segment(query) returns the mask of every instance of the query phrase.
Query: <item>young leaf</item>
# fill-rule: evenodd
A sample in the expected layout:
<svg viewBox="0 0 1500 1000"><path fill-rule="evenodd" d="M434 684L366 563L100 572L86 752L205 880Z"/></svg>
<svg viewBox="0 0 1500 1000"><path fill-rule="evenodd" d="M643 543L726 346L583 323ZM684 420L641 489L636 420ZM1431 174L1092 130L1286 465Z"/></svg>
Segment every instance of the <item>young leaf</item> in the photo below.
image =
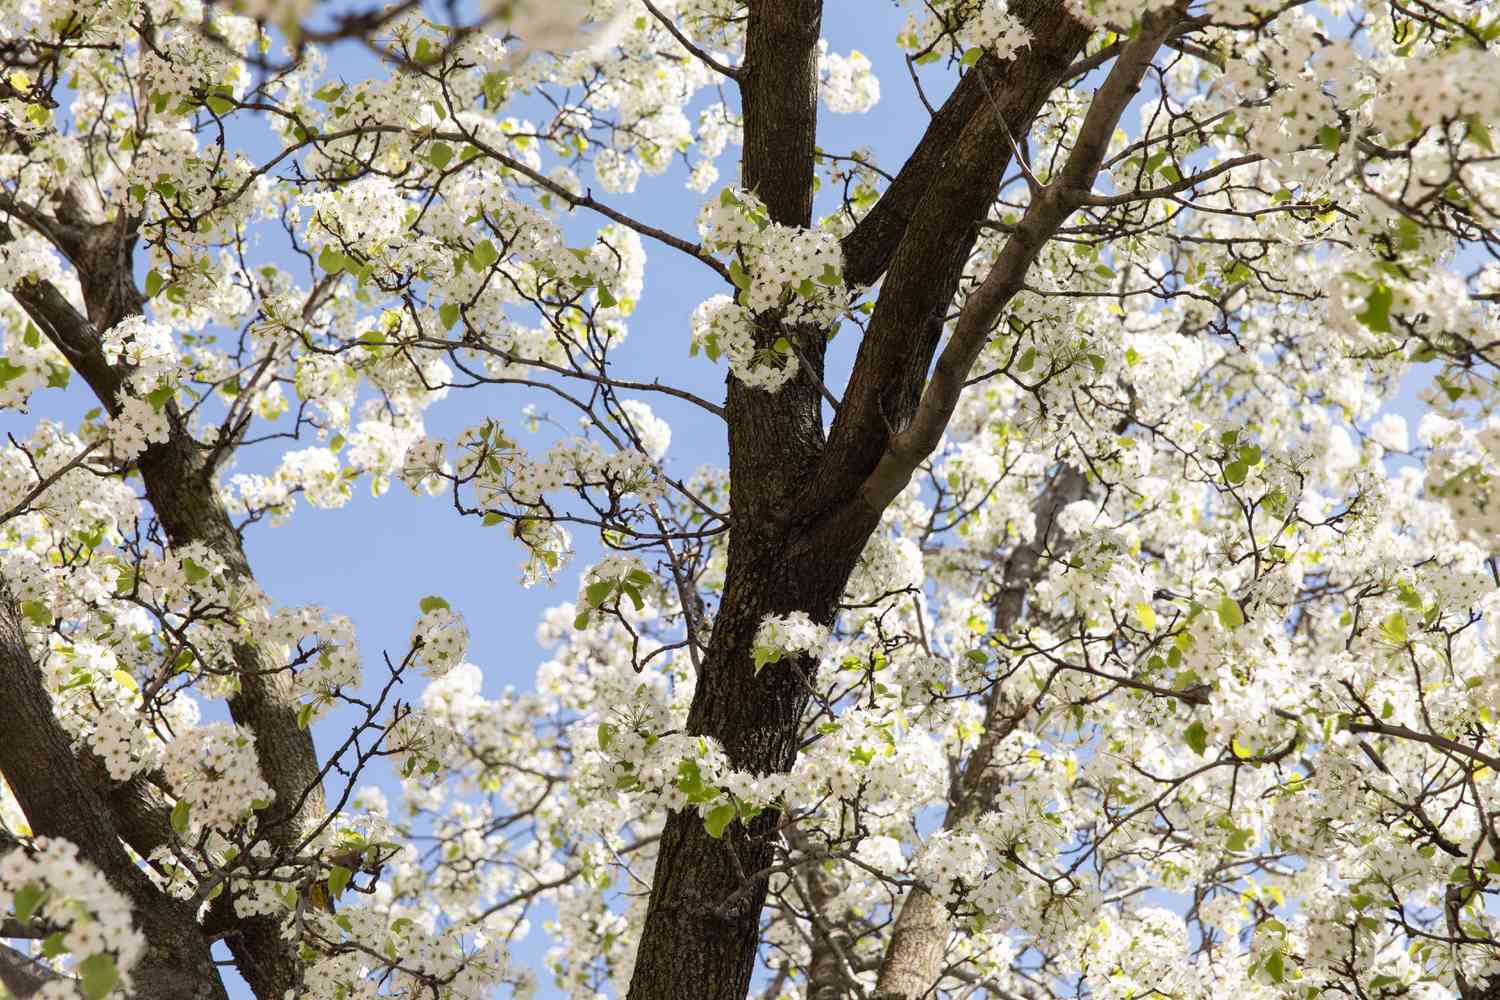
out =
<svg viewBox="0 0 1500 1000"><path fill-rule="evenodd" d="M736 817L737 811L733 803L724 803L713 808L707 815L704 821L706 830L710 836L716 839L721 838L726 828Z"/></svg>
<svg viewBox="0 0 1500 1000"><path fill-rule="evenodd" d="M188 832L191 805L187 799L179 799L174 805L171 811L170 820L172 828L179 836L184 835Z"/></svg>
<svg viewBox="0 0 1500 1000"><path fill-rule="evenodd" d="M49 891L37 883L28 883L15 892L12 903L13 911L16 918L23 925L29 923L36 911L49 895Z"/></svg>
<svg viewBox="0 0 1500 1000"><path fill-rule="evenodd" d="M80 987L87 1000L101 1000L114 988L120 977L113 957L105 953L100 953L89 956L79 963L77 970L79 975Z"/></svg>
<svg viewBox="0 0 1500 1000"><path fill-rule="evenodd" d="M333 865L330 870L328 878L328 890L331 897L336 898L342 894L349 884L352 874L350 869L342 865Z"/></svg>
<svg viewBox="0 0 1500 1000"><path fill-rule="evenodd" d="M1188 746L1199 756L1203 756L1207 747L1207 736L1205 728L1200 720L1195 719L1192 724L1187 727L1184 734Z"/></svg>
<svg viewBox="0 0 1500 1000"><path fill-rule="evenodd" d="M1219 621L1226 629L1237 629L1245 623L1245 619L1242 609L1234 598L1227 594L1220 599L1216 610Z"/></svg>

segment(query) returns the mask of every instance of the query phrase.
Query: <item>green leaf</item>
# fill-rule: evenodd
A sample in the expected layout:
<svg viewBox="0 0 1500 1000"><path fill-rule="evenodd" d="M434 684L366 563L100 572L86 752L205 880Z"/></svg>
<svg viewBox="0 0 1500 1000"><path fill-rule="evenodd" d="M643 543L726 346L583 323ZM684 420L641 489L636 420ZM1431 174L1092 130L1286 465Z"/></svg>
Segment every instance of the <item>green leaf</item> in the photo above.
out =
<svg viewBox="0 0 1500 1000"><path fill-rule="evenodd" d="M1388 642L1394 645L1405 645L1408 639L1408 635L1405 617L1401 612L1393 612L1384 619L1380 626L1380 634Z"/></svg>
<svg viewBox="0 0 1500 1000"><path fill-rule="evenodd" d="M629 583L621 584L621 589L630 599L636 611L642 611L644 608L644 601L639 589Z"/></svg>
<svg viewBox="0 0 1500 1000"><path fill-rule="evenodd" d="M1031 370L1035 362L1037 354L1035 347L1026 350L1020 357L1017 364L1017 370L1024 373Z"/></svg>
<svg viewBox="0 0 1500 1000"><path fill-rule="evenodd" d="M315 707L315 703L310 702L300 705L297 716L297 723L299 728L305 730L309 727Z"/></svg>
<svg viewBox="0 0 1500 1000"><path fill-rule="evenodd" d="M1224 468L1226 481L1232 485L1238 485L1244 482L1248 473L1248 466L1242 461L1237 460L1227 464Z"/></svg>
<svg viewBox="0 0 1500 1000"><path fill-rule="evenodd" d="M772 346L773 350L784 354L791 353L792 345L787 337L778 337Z"/></svg>
<svg viewBox="0 0 1500 1000"><path fill-rule="evenodd" d="M148 272L145 282L145 289L148 298L154 298L162 289L167 284L165 279L157 270L153 269Z"/></svg>
<svg viewBox="0 0 1500 1000"><path fill-rule="evenodd" d="M450 302L443 305L439 311L439 317L445 329L451 329L459 318L460 312L459 304Z"/></svg>
<svg viewBox="0 0 1500 1000"><path fill-rule="evenodd" d="M328 889L331 897L336 898L342 894L347 887L352 875L351 870L343 865L333 865L330 870L328 878Z"/></svg>
<svg viewBox="0 0 1500 1000"><path fill-rule="evenodd" d="M596 737L598 745L601 750L607 751L614 738L617 733L616 727L612 724L605 722L600 722L596 729Z"/></svg>
<svg viewBox="0 0 1500 1000"><path fill-rule="evenodd" d="M28 370L25 366L15 364L7 358L0 357L0 386L2 386L23 374Z"/></svg>
<svg viewBox="0 0 1500 1000"><path fill-rule="evenodd" d="M710 810L704 820L705 828L709 835L716 839L721 838L728 825L735 819L737 812L735 806L731 803L724 803Z"/></svg>
<svg viewBox="0 0 1500 1000"><path fill-rule="evenodd" d="M345 269L348 262L346 257L331 245L325 245L318 259L319 266L329 273L339 273Z"/></svg>
<svg viewBox="0 0 1500 1000"><path fill-rule="evenodd" d="M597 581L588 586L585 591L585 598L591 606L597 608L614 592L616 585L615 581Z"/></svg>
<svg viewBox="0 0 1500 1000"><path fill-rule="evenodd" d="M742 290L748 290L751 284L751 278L741 265L738 258L734 258L730 260L729 268L730 276L733 283Z"/></svg>
<svg viewBox="0 0 1500 1000"><path fill-rule="evenodd" d="M1494 142L1482 117L1477 113L1471 113L1466 119L1468 130L1467 137L1473 141L1488 154L1494 154L1495 150Z"/></svg>
<svg viewBox="0 0 1500 1000"><path fill-rule="evenodd" d="M779 652L760 647L756 647L753 652L753 673L758 676L759 672L769 663L779 662L780 656Z"/></svg>
<svg viewBox="0 0 1500 1000"><path fill-rule="evenodd" d="M1383 283L1375 286L1366 300L1366 307L1363 312L1356 314L1356 318L1365 326L1375 332L1390 332L1390 310L1393 303L1393 294L1391 289Z"/></svg>
<svg viewBox="0 0 1500 1000"><path fill-rule="evenodd" d="M471 259L477 271L486 269L498 261L501 256L491 240L485 239L476 246L471 255Z"/></svg>
<svg viewBox="0 0 1500 1000"><path fill-rule="evenodd" d="M329 83L313 93L314 98L322 101L329 102L333 101L342 95L345 89L343 85Z"/></svg>
<svg viewBox="0 0 1500 1000"><path fill-rule="evenodd" d="M1342 132L1335 126L1327 125L1320 128L1317 134L1319 144L1323 150L1332 153L1337 152L1342 142Z"/></svg>
<svg viewBox="0 0 1500 1000"><path fill-rule="evenodd" d="M1286 975L1284 956L1280 949L1274 949L1265 960L1264 966L1268 975L1274 982L1279 984L1285 981Z"/></svg>
<svg viewBox="0 0 1500 1000"><path fill-rule="evenodd" d="M588 627L590 619L590 614L588 610L583 610L576 615L573 624L575 630L581 630Z"/></svg>
<svg viewBox="0 0 1500 1000"><path fill-rule="evenodd" d="M198 564L190 558L183 558L182 564L185 577L190 584L196 584L208 578L211 574L207 569Z"/></svg>
<svg viewBox="0 0 1500 1000"><path fill-rule="evenodd" d="M1205 754L1207 746L1207 737L1206 730L1201 721L1195 719L1185 732L1185 738L1188 745L1199 757Z"/></svg>
<svg viewBox="0 0 1500 1000"><path fill-rule="evenodd" d="M444 168L454 155L453 150L449 145L443 142L435 142L428 147L427 156L430 163L439 170Z"/></svg>
<svg viewBox="0 0 1500 1000"><path fill-rule="evenodd" d="M212 95L207 98L205 102L210 109L217 115L225 115L234 109L236 105L232 100L220 95Z"/></svg>
<svg viewBox="0 0 1500 1000"><path fill-rule="evenodd" d="M49 890L36 883L28 883L15 893L12 904L14 914L17 920L24 924L28 923L49 894Z"/></svg>
<svg viewBox="0 0 1500 1000"><path fill-rule="evenodd" d="M419 603L420 610L425 613L438 609L451 609L450 604L443 597L429 595L421 599Z"/></svg>
<svg viewBox="0 0 1500 1000"><path fill-rule="evenodd" d="M1242 626L1245 622L1244 614L1237 601L1231 596L1227 594L1220 599L1216 610L1219 621L1225 628L1236 629Z"/></svg>
<svg viewBox="0 0 1500 1000"><path fill-rule="evenodd" d="M607 286L599 285L597 288L597 296L599 305L604 308L613 308L618 305L618 301Z"/></svg>
<svg viewBox="0 0 1500 1000"><path fill-rule="evenodd" d="M159 387L146 395L146 400L156 412L161 412L167 403L175 397L176 387L172 385Z"/></svg>
<svg viewBox="0 0 1500 1000"><path fill-rule="evenodd" d="M120 977L113 958L110 954L99 953L88 957L78 964L78 970L81 989L87 1000L101 1000L114 988Z"/></svg>
<svg viewBox="0 0 1500 1000"><path fill-rule="evenodd" d="M1154 631L1157 621L1154 609L1149 603L1141 602L1135 603L1135 610L1142 627L1146 631Z"/></svg>
<svg viewBox="0 0 1500 1000"><path fill-rule="evenodd" d="M68 953L68 948L65 942L65 932L57 931L45 938L41 947L42 957L55 958Z"/></svg>
<svg viewBox="0 0 1500 1000"><path fill-rule="evenodd" d="M21 610L23 615L37 627L45 629L50 628L53 622L53 617L51 611L46 604L33 600L21 601Z"/></svg>
<svg viewBox="0 0 1500 1000"><path fill-rule="evenodd" d="M171 812L170 820L173 830L179 835L185 835L189 828L189 820L191 808L190 802L185 799L179 799L175 804Z"/></svg>
<svg viewBox="0 0 1500 1000"><path fill-rule="evenodd" d="M678 776L675 782L676 787L688 797L690 803L699 804L717 798L717 792L704 782L697 761L693 760L684 760L679 763Z"/></svg>

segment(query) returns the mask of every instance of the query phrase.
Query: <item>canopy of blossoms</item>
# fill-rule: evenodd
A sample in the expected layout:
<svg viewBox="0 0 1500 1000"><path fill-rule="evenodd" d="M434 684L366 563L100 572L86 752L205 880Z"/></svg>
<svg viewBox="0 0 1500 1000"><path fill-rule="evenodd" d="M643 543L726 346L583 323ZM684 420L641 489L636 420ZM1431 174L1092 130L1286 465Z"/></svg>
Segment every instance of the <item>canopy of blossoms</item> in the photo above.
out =
<svg viewBox="0 0 1500 1000"><path fill-rule="evenodd" d="M363 7L301 0L13 0L0 7L0 788L0 997L227 997L233 980L262 1000L535 996L800 1000L959 998L1485 1000L1500 990L1500 388L1500 6L1465 1L900 0L906 23L877 62L821 37L870 0L498 0ZM439 595L420 601L405 649L361 649L341 597L290 607L258 584L246 549L304 508L343 508L358 489L423 494L432 518L465 518L473 545L432 558L493 564L498 587L553 582L567 596L535 626L546 653L530 687L496 694L467 652L479 619ZM917 87L929 114L892 162L818 141L821 119L870 113L893 89ZM631 322L666 259L698 274L682 329ZM699 206L694 230L636 211L651 186ZM712 429L719 453L681 459L666 415ZM455 436L428 425L460 393L488 415ZM627 378L665 355L697 357L698 379ZM514 946L539 931L551 947L536 964Z"/></svg>

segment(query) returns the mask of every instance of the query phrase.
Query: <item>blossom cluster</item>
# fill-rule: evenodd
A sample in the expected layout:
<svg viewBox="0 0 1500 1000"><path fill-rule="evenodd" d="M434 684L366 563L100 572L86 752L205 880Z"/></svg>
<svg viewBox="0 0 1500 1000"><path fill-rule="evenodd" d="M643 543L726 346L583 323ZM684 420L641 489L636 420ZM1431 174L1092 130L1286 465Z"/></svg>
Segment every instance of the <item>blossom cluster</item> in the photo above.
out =
<svg viewBox="0 0 1500 1000"><path fill-rule="evenodd" d="M228 723L211 723L179 735L168 744L163 754L163 770L180 803L187 803L192 821L205 827L229 829L251 818L256 810L265 808L274 799L274 792L262 775L252 735Z"/></svg>
<svg viewBox="0 0 1500 1000"><path fill-rule="evenodd" d="M13 847L0 856L0 913L9 911L19 922L48 928L49 960L68 954L71 970L79 975L89 996L101 996L118 984L128 990L131 970L145 952L148 941L134 925L129 898L113 886L81 855L76 845L61 838L36 838L23 846ZM43 996L50 998L77 995L65 978L44 989Z"/></svg>

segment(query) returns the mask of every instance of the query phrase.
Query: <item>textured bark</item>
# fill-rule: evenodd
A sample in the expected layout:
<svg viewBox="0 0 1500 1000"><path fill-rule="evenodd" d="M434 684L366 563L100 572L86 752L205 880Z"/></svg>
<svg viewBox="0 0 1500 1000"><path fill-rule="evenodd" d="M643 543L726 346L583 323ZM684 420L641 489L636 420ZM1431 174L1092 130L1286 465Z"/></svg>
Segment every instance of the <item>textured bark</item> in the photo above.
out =
<svg viewBox="0 0 1500 1000"><path fill-rule="evenodd" d="M1063 38L1061 47L1049 40L1034 43L1006 64L987 52L964 74L946 101L934 113L920 141L876 203L842 241L845 280L850 286L871 285L885 272L935 178L943 171L969 123L979 119L987 104L999 114L1018 143L1028 131L1036 110L1024 95L1016 94L1006 85L1010 81L1034 81L1038 86L1059 78L1057 63L1060 49L1071 40ZM989 151L991 171L998 180L1012 153L1004 132L996 132L997 145ZM1057 12L1058 4L1014 3L1010 8L1018 17L1038 17L1047 8Z"/></svg>
<svg viewBox="0 0 1500 1000"><path fill-rule="evenodd" d="M7 990L20 1000L27 1000L48 982L63 978L62 976L38 965L26 955L5 945L0 945L0 995Z"/></svg>
<svg viewBox="0 0 1500 1000"><path fill-rule="evenodd" d="M73 754L70 738L57 720L40 671L25 645L25 627L9 594L0 587L0 688L6 695L0 702L0 726L7 736L0 742L0 768L35 835L69 839L114 887L131 901L136 926L146 937L147 949L133 973L136 995L157 1000L197 1000L227 997L212 959L208 941L195 922L192 906L159 892L137 868L122 845L105 802Z"/></svg>
<svg viewBox="0 0 1500 1000"><path fill-rule="evenodd" d="M799 566L786 555L791 536L787 504L797 485L810 473L823 447L820 392L810 380L798 378L773 395L730 381L727 396L733 520L725 590L703 662L686 729L717 738L734 766L763 773L788 770L795 758L797 729L807 698L808 660L785 661L756 675L750 651L754 634L765 614L801 610L829 623L853 560L832 560L816 567ZM739 1000L745 996L754 967L766 880L745 880L771 863L777 814L765 811L748 825L733 823L721 839L710 838L695 810L671 814L663 832L649 906L629 994L630 1000ZM750 4L742 88L745 123L743 182L763 200L774 222L805 227L811 220L821 0L759 0ZM788 330L821 379L822 332ZM767 328L760 335L773 340L779 331Z"/></svg>
<svg viewBox="0 0 1500 1000"><path fill-rule="evenodd" d="M856 504L859 486L876 466L892 429L914 410L965 261L997 191L1013 132L1022 135L1088 35L1055 1L1016 5L1036 38L1025 59L1003 64L984 59L946 106L866 234L856 239L856 278L889 271L828 446L823 443L820 394L811 380L797 379L774 396L730 381L727 398L733 520L725 587L689 715L686 731L717 738L734 767L764 773L790 770L814 662L802 656L755 674L751 652L754 633L765 616L801 610L825 625L833 620L844 585L884 508ZM711 839L695 810L668 817L629 994L630 1000L739 1000L745 996L754 967L777 816L770 810ZM811 214L820 0L759 0L750 5L742 92L745 117L744 184L759 195L775 222L806 226ZM822 379L822 331L772 329L760 335L791 337Z"/></svg>
<svg viewBox="0 0 1500 1000"><path fill-rule="evenodd" d="M106 222L79 185L59 202L57 220L32 210L24 218L47 236L73 261L89 315L81 315L52 284L39 281L16 287L13 294L31 318L85 380L108 412L116 412L125 373L105 360L99 334L140 309L144 303L133 283L131 262L136 236L124 216ZM306 817L322 815L324 803L312 734L298 726L290 679L252 645L236 645L233 652L241 689L228 700L233 721L253 733L262 775L275 792L273 803L259 814L260 829L274 846L288 851L298 845ZM201 542L224 561L230 585L254 582L239 535L220 501L208 450L197 445L173 404L169 403L170 440L149 446L138 462L148 501L174 548ZM226 941L257 996L279 998L296 984L296 956L270 918L247 919ZM150 837L143 824L154 823L136 790L110 796L135 817L122 836ZM11 239L11 229L0 221L0 242ZM34 775L30 780L40 789L51 786Z"/></svg>
<svg viewBox="0 0 1500 1000"><path fill-rule="evenodd" d="M885 418L888 431L867 479L857 487L857 508L881 510L904 489L916 469L938 445L967 382L974 363L1006 306L1020 291L1033 261L1073 211L1087 200L1120 117L1135 95L1158 50L1179 26L1188 0L1179 0L1171 6L1157 9L1144 16L1137 32L1118 54L1108 75L1093 97L1067 158L1048 183L1035 191L1019 224L1012 231L983 280L966 298L950 336L924 390L903 382L864 397ZM853 426L847 434L864 457L873 437ZM835 422L830 444L840 444L840 424ZM825 478L838 488L838 474ZM840 414L840 420L852 409L847 404Z"/></svg>
<svg viewBox="0 0 1500 1000"><path fill-rule="evenodd" d="M1088 32L1055 0L1035 0L1011 5L1011 12L1029 28L1033 40L1021 56L1003 63L982 59L970 74L974 82L961 106L974 108L967 120L951 123L957 130L914 210L894 252L838 414L830 430L829 445L806 502L815 515L851 514L867 522L877 518L888 502L859 503L859 512L846 509L865 478L875 469L893 434L903 431L914 415L963 269L998 190L1013 145L1024 137L1046 98L1060 82L1087 40Z"/></svg>

